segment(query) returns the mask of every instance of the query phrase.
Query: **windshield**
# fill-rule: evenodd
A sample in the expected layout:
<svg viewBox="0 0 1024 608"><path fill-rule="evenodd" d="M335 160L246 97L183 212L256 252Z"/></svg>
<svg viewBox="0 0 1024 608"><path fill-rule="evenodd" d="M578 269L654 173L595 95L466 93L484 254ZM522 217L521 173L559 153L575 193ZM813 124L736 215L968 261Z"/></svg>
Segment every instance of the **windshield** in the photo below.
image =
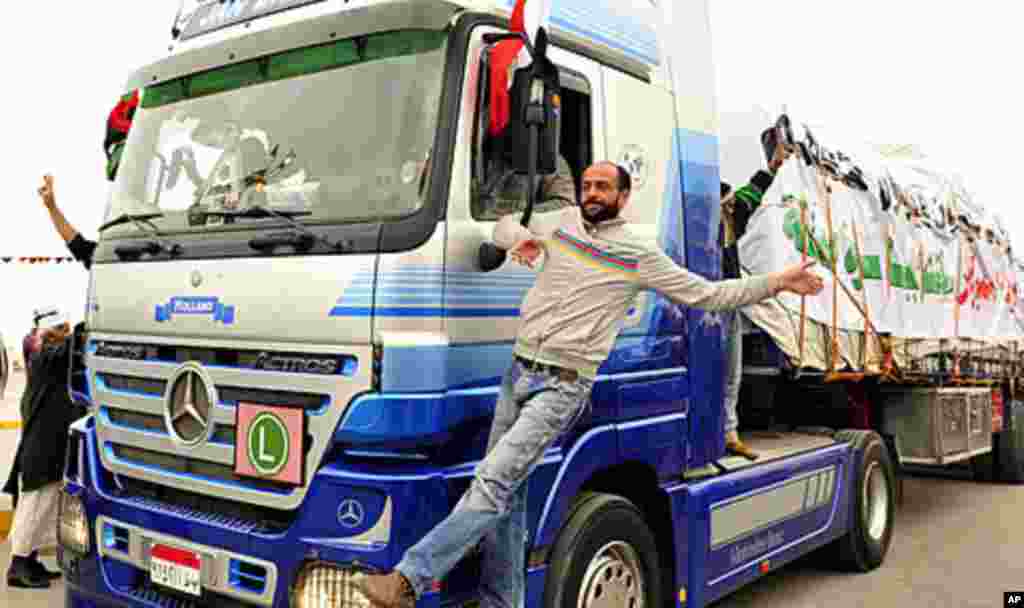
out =
<svg viewBox="0 0 1024 608"><path fill-rule="evenodd" d="M389 220L407 215L420 208L425 193L426 165L436 129L444 63L444 31L411 30L377 34L279 54L170 81L144 90L112 191L104 222L125 214L164 213L153 221L163 232L208 231L232 223L234 228L281 221L272 216L223 213L260 205L313 224ZM131 222L112 228L103 235L138 232L139 228Z"/></svg>

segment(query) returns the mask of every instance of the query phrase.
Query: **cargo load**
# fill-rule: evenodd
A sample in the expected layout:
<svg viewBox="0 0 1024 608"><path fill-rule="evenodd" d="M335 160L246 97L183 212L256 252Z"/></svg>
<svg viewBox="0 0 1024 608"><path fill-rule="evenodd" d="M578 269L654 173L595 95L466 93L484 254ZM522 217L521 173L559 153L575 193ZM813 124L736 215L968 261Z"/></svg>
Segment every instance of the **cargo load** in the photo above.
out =
<svg viewBox="0 0 1024 608"><path fill-rule="evenodd" d="M997 378L1010 376L1024 333L1024 310L1020 298L1020 280L1024 267L1013 256L1009 235L999 218L976 201L955 175L939 170L909 147L875 146L840 147L842 142L820 141L808 127L794 125L786 115L754 137L723 138L723 174L740 171L730 156L751 160L754 145L762 150L773 137L791 144L795 154L783 165L738 244L744 274L765 274L804 260L816 260L827 287L819 296L802 298L786 294L745 311L755 325L766 331L796 368L881 374L897 371L950 378Z"/></svg>

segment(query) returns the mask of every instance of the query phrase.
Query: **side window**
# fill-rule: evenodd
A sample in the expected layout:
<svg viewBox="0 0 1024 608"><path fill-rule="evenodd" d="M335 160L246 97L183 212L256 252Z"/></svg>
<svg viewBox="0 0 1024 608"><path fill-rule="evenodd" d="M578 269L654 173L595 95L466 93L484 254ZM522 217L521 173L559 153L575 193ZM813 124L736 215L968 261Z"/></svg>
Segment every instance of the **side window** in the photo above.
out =
<svg viewBox="0 0 1024 608"><path fill-rule="evenodd" d="M574 205L577 200L582 172L592 161L592 131L591 88L585 76L569 69L559 66L561 90L560 145L559 171L553 175L539 176L535 186L538 193L536 211L543 212ZM521 212L526 206L528 177L515 174L502 157L500 137L493 137L489 134L490 114L490 66L486 58L481 63L479 102L476 112L471 207L473 219L480 221L494 221L507 214Z"/></svg>

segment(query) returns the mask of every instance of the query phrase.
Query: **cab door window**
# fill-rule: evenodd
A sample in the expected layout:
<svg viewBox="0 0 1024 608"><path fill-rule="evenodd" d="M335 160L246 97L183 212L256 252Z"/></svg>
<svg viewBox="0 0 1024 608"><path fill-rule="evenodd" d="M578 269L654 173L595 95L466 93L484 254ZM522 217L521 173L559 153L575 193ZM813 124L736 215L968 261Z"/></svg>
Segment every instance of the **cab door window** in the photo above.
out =
<svg viewBox="0 0 1024 608"><path fill-rule="evenodd" d="M558 170L554 175L538 176L534 186L538 193L535 211L540 212L550 211L576 204L583 170L592 162L591 88L586 78L578 72L559 66L561 90L560 101L560 144ZM486 59L481 64L479 102L474 125L473 170L471 208L473 219L480 221L494 221L507 214L524 211L527 199L527 176L515 174L503 157L500 137L491 136L488 128L490 120L490 66Z"/></svg>

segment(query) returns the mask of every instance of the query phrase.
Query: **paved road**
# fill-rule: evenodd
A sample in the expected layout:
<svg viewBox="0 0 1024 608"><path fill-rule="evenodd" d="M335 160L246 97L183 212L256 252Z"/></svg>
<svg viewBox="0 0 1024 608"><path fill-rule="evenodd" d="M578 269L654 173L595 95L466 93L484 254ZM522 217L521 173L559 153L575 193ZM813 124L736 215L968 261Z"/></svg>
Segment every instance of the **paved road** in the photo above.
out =
<svg viewBox="0 0 1024 608"><path fill-rule="evenodd" d="M996 608L1002 606L1002 591L1024 589L1024 486L975 483L944 479L910 478L905 483L905 503L898 516L896 533L891 550L883 567L867 575L852 575L821 569L812 555L771 574L757 583L718 603L714 608L738 608L752 606L759 608L846 608L911 606L925 608ZM37 607L62 605L62 588L56 588L48 592L11 592L0 585L0 606ZM7 565L7 547L0 544L0 564Z"/></svg>
<svg viewBox="0 0 1024 608"><path fill-rule="evenodd" d="M825 570L817 564L813 554L761 580L756 584L716 604L715 608L737 608L751 606L762 608L843 608L912 606L934 608L990 608L1003 606L1003 591L1024 589L1024 486L1019 486L918 477L906 479L904 503L897 515L895 535L887 559L881 568L868 574L846 574Z"/></svg>

